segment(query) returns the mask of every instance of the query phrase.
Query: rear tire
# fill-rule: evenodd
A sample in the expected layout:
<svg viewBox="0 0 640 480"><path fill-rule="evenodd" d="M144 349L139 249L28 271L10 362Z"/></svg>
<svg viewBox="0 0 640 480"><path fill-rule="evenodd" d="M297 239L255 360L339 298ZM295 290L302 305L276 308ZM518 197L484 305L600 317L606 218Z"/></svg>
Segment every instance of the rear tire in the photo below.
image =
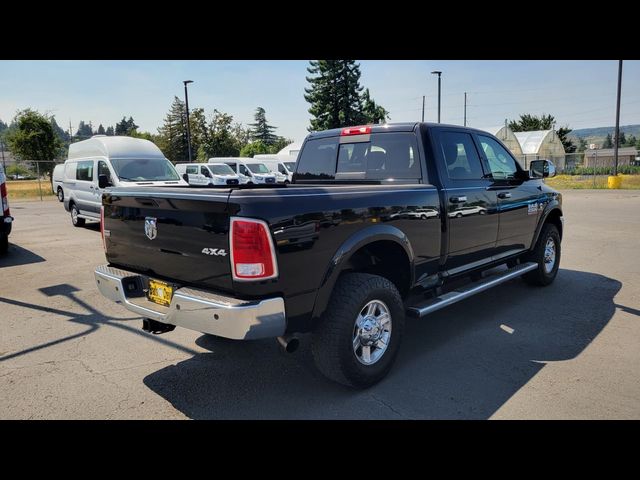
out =
<svg viewBox="0 0 640 480"><path fill-rule="evenodd" d="M533 251L529 253L526 260L538 263L538 268L523 275L523 280L530 285L541 286L547 286L553 282L557 274L559 268L561 249L561 242L559 233L557 228L554 224L547 223L543 227L535 247Z"/></svg>
<svg viewBox="0 0 640 480"><path fill-rule="evenodd" d="M60 187L58 187L57 192L57 197L60 203L64 201L64 193L62 188Z"/></svg>
<svg viewBox="0 0 640 480"><path fill-rule="evenodd" d="M390 370L397 355L403 334L405 315L403 301L395 285L385 277L361 273L350 273L342 276L334 288L328 307L312 334L311 347L315 363L320 372L329 379L351 387L366 388L382 380Z"/></svg>
<svg viewBox="0 0 640 480"><path fill-rule="evenodd" d="M79 217L79 211L76 205L71 203L70 210L73 227L83 227L85 224L85 219Z"/></svg>
<svg viewBox="0 0 640 480"><path fill-rule="evenodd" d="M0 234L0 255L3 255L7 253L9 244L8 239L8 235L2 234Z"/></svg>

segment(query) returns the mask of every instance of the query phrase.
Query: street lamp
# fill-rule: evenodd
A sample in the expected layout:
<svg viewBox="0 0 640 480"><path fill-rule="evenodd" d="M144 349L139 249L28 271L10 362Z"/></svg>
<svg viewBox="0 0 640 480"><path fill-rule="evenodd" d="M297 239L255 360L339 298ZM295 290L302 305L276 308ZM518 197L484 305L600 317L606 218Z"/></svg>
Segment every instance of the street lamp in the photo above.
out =
<svg viewBox="0 0 640 480"><path fill-rule="evenodd" d="M438 77L438 123L442 122L441 121L441 76L442 72L440 71L432 71L431 74L436 74Z"/></svg>
<svg viewBox="0 0 640 480"><path fill-rule="evenodd" d="M189 110L188 98L187 87L188 84L194 82L191 80L183 81L185 92L186 119L187 133L188 155L188 159L190 163L192 159L191 145L190 138L190 133Z"/></svg>

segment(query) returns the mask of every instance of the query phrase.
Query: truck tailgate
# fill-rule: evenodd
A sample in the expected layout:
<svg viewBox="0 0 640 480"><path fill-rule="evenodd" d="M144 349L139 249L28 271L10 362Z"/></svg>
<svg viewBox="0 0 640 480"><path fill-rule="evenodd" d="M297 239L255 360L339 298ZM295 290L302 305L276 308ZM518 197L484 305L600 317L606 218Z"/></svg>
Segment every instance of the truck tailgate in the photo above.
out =
<svg viewBox="0 0 640 480"><path fill-rule="evenodd" d="M143 191L139 189L115 188L104 194L103 199L105 221L104 223L107 261L113 264L145 273L150 276L208 288L231 290L231 272L229 256L229 217L227 206L230 190L160 189L150 188Z"/></svg>

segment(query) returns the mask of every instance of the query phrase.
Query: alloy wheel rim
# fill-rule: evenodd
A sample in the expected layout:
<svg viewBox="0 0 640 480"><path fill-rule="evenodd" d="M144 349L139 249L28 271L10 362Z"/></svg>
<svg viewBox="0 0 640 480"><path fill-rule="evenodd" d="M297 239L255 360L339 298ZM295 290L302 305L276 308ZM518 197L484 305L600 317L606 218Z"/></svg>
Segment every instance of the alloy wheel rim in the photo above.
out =
<svg viewBox="0 0 640 480"><path fill-rule="evenodd" d="M548 238L545 245L544 254L544 267L545 273L549 274L553 269L555 265L556 259L556 249L555 242L552 238Z"/></svg>
<svg viewBox="0 0 640 480"><path fill-rule="evenodd" d="M390 343L392 327L392 320L389 308L385 303L379 300L372 300L365 305L361 310L358 315L354 325L352 341L353 351L359 362L365 365L371 365L376 363L382 358Z"/></svg>

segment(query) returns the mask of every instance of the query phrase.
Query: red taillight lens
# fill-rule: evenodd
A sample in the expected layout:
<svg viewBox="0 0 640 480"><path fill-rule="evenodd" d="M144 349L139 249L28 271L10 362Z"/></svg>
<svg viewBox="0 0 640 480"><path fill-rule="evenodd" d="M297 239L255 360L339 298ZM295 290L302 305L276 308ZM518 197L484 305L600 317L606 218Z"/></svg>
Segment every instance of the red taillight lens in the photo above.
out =
<svg viewBox="0 0 640 480"><path fill-rule="evenodd" d="M233 278L237 280L262 280L277 277L277 268L275 258L275 252L267 224L260 220L231 218L231 258Z"/></svg>
<svg viewBox="0 0 640 480"><path fill-rule="evenodd" d="M8 202L8 197L7 192L6 183L2 183L1 185L0 183L0 195L2 204L3 216L8 217L10 216L10 210Z"/></svg>
<svg viewBox="0 0 640 480"><path fill-rule="evenodd" d="M103 247L106 253L106 245L104 233L104 206L101 206L101 207L100 228L103 246Z"/></svg>
<svg viewBox="0 0 640 480"><path fill-rule="evenodd" d="M370 134L371 132L371 126L355 126L357 127L352 127L344 128L341 133L341 136L355 135Z"/></svg>

